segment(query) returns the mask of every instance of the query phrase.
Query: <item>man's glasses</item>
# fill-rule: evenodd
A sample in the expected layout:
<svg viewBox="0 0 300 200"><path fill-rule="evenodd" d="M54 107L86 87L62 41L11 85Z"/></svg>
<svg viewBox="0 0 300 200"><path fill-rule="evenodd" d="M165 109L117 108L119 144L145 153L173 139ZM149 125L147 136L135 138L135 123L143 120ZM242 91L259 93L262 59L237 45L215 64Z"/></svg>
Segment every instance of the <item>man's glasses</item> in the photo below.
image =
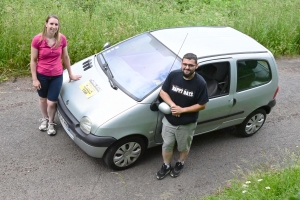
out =
<svg viewBox="0 0 300 200"><path fill-rule="evenodd" d="M196 65L184 63L181 64L185 67L189 66L187 67L191 68L196 66Z"/></svg>

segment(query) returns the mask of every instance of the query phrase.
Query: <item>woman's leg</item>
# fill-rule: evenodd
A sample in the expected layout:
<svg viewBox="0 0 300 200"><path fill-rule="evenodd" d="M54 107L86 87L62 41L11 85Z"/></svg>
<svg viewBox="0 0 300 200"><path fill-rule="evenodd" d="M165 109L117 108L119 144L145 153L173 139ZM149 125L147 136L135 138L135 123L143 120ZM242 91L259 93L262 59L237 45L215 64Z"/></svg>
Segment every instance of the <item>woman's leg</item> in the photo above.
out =
<svg viewBox="0 0 300 200"><path fill-rule="evenodd" d="M63 79L62 75L59 76L51 77L51 81L49 87L47 99L47 110L49 118L49 122L53 122L54 121L55 113L56 115L58 97L62 86L62 83Z"/></svg>
<svg viewBox="0 0 300 200"><path fill-rule="evenodd" d="M44 98L40 97L39 100L39 107L41 111L43 118L49 118L47 110L47 98Z"/></svg>
<svg viewBox="0 0 300 200"><path fill-rule="evenodd" d="M41 85L41 89L37 91L39 95L39 106L42 116L43 117L39 120L41 123L38 130L45 131L48 129L48 120L47 103L47 98L49 83L49 79L48 77L37 73L37 77Z"/></svg>
<svg viewBox="0 0 300 200"><path fill-rule="evenodd" d="M57 104L58 98L62 85L63 78L61 74L60 76L51 77L51 81L49 87L48 94L47 107L47 111L49 118L48 129L47 133L52 136L56 134L56 131L54 127L57 124L53 123L54 121L55 116L57 109Z"/></svg>
<svg viewBox="0 0 300 200"><path fill-rule="evenodd" d="M56 113L57 107L57 103L49 100L47 100L46 103L47 107L47 111L49 120L49 122L53 122L54 120L55 115Z"/></svg>

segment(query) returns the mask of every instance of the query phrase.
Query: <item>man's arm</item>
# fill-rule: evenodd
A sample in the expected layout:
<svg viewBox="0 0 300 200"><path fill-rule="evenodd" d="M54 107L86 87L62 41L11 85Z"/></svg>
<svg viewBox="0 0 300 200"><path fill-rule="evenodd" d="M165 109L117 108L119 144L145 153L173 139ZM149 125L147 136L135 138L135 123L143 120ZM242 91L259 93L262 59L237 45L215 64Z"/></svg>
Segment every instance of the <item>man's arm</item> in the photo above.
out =
<svg viewBox="0 0 300 200"><path fill-rule="evenodd" d="M172 100L169 95L165 91L161 90L160 93L161 98L168 104L171 108L172 115L179 117L182 113L195 112L197 112L201 110L204 110L206 106L206 104L201 105L199 104L195 104L191 106L182 108L182 107L176 105Z"/></svg>
<svg viewBox="0 0 300 200"><path fill-rule="evenodd" d="M206 105L206 104L201 105L199 104L194 104L194 105L187 107L182 108L182 107L175 105L177 106L171 107L171 111L173 115L178 116L179 114L179 117L182 113L197 112L201 110L205 109Z"/></svg>
<svg viewBox="0 0 300 200"><path fill-rule="evenodd" d="M160 96L164 101L165 102L171 107L175 106L177 105L173 102L168 93L167 93L162 89L161 88L160 95Z"/></svg>
<svg viewBox="0 0 300 200"><path fill-rule="evenodd" d="M188 107L182 108L180 109L182 109L182 113L193 112L197 112L201 110L204 110L206 106L206 104L201 105L199 104L195 104L193 105Z"/></svg>

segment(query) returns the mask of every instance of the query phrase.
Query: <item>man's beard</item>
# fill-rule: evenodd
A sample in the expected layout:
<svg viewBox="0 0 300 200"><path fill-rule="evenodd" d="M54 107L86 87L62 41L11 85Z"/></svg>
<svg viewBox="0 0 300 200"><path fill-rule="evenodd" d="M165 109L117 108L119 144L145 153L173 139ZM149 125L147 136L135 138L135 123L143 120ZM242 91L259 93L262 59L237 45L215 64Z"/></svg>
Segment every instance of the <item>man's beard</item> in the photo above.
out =
<svg viewBox="0 0 300 200"><path fill-rule="evenodd" d="M184 70L183 72L183 76L186 78L188 78L193 75L194 71L191 71L187 74L184 73Z"/></svg>

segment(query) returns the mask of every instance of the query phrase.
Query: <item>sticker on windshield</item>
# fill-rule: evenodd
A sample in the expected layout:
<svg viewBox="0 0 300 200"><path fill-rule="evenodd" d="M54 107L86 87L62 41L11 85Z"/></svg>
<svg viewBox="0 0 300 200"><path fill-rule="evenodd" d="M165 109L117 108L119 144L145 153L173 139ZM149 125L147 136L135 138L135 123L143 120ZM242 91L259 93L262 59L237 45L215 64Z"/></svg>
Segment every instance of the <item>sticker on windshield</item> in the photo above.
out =
<svg viewBox="0 0 300 200"><path fill-rule="evenodd" d="M87 98L89 98L94 95L98 93L101 89L100 88L96 83L94 80L90 80L88 81L83 84L79 86L80 88L83 92Z"/></svg>

